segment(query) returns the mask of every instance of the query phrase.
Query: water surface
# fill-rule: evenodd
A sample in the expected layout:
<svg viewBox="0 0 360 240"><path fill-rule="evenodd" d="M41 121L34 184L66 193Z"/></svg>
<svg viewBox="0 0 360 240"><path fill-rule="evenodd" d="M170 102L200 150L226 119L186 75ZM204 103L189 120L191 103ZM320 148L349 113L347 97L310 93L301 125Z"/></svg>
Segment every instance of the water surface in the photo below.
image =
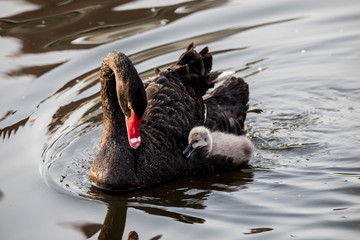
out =
<svg viewBox="0 0 360 240"><path fill-rule="evenodd" d="M126 239L127 233L135 229L143 240L162 235L162 239L344 239L358 239L360 232L360 149L360 86L359 82L360 42L360 3L354 0L338 1L289 1L277 0L266 4L261 1L121 1L29 1L0 1L0 93L0 237L4 239ZM143 79L154 75L153 68L163 68L175 62L186 46L193 41L199 49L208 45L214 56L214 71L234 72L235 76L245 78L250 87L250 107L264 109L261 115L249 114L246 123L247 136L253 141L256 149L251 162L252 168L214 175L181 178L156 187L119 195L109 195L92 188L87 180L87 172L97 152L102 130L102 114L100 98L99 68L102 60L109 51L117 49L129 55Z"/></svg>

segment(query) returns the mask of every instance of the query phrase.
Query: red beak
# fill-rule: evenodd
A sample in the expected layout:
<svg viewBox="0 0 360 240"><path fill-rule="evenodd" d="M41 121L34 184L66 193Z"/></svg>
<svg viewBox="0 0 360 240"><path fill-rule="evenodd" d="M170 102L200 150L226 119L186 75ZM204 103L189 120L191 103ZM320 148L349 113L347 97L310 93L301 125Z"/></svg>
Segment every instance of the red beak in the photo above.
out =
<svg viewBox="0 0 360 240"><path fill-rule="evenodd" d="M131 110L131 116L130 118L126 118L126 123L128 138L129 143L132 148L137 149L141 143L140 130L140 125L143 119L143 115L139 120L138 118L132 109Z"/></svg>

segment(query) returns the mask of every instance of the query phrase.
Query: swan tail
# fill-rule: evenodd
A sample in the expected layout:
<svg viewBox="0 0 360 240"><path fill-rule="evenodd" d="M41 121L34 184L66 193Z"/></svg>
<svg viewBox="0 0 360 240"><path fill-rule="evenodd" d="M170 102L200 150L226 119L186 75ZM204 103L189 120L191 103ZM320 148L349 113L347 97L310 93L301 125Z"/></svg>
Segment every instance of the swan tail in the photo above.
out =
<svg viewBox="0 0 360 240"><path fill-rule="evenodd" d="M249 108L248 104L249 98L249 90L248 85L242 78L230 77L223 82L223 84L210 93L205 100L208 110L207 119L204 125L213 131L220 131L234 134L239 135L243 134L244 127L244 123L246 119L247 112Z"/></svg>
<svg viewBox="0 0 360 240"><path fill-rule="evenodd" d="M171 66L169 70L178 75L182 81L184 85L191 85L195 91L202 95L205 95L206 91L214 86L214 83L212 82L213 76L211 76L210 72L212 68L213 60L212 55L209 51L208 47L203 48L199 53L195 49L195 44L191 43L187 48L185 52L181 55L177 62L172 66Z"/></svg>

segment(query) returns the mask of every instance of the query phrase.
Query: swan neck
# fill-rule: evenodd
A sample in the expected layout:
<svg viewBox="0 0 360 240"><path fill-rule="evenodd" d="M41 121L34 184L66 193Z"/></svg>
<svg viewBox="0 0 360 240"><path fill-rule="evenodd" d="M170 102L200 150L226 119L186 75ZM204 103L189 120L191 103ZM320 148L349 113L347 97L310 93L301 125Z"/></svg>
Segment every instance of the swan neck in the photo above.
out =
<svg viewBox="0 0 360 240"><path fill-rule="evenodd" d="M101 74L100 78L101 84L101 95L103 115L104 129L110 130L113 128L125 127L125 118L123 113L120 108L117 96L115 75L114 71L117 70L110 66L104 61L104 62L101 68Z"/></svg>
<svg viewBox="0 0 360 240"><path fill-rule="evenodd" d="M213 140L212 135L209 131L208 136L208 155L212 155L211 154L213 150Z"/></svg>

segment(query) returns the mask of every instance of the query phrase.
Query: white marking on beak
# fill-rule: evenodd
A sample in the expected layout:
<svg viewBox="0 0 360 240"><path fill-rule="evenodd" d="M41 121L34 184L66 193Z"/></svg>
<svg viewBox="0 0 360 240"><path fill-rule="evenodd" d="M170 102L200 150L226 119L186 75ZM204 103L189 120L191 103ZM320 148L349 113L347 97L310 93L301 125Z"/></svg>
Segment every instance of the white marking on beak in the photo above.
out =
<svg viewBox="0 0 360 240"><path fill-rule="evenodd" d="M140 145L141 141L141 137L140 136L137 138L132 138L131 137L130 142L134 149L135 147L135 149Z"/></svg>

